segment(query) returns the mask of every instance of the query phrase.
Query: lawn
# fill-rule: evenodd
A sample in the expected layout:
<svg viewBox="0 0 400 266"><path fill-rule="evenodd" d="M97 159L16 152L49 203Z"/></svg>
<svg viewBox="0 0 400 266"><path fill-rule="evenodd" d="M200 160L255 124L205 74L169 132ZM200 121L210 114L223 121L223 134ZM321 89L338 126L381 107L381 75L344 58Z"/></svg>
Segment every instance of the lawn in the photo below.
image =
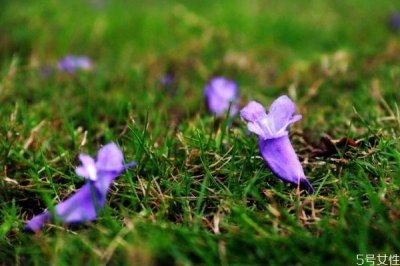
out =
<svg viewBox="0 0 400 266"><path fill-rule="evenodd" d="M17 0L3 2L0 14L0 265L374 265L400 265L400 31L390 27L388 21L391 14L400 9L400 4L390 0L308 1L266 1L212 0L196 1L46 0L28 1ZM240 90L240 108L255 99L267 107L280 95L287 95L297 104L297 112L304 117L290 128L290 138L308 179L317 191L310 194L282 181L273 174L260 156L257 137L249 133L240 117L217 117L208 111L204 97L204 87L213 76L222 76L236 81ZM110 188L105 207L96 220L71 227L54 220L35 235L24 230L25 223L34 216L64 200L85 184L85 180L75 175L79 153L95 155L99 148L110 142L116 143L123 151L127 162L134 160L138 164L119 176ZM89 56L94 65L90 71L64 72L57 69L57 61L69 54ZM161 82L166 75L173 78L168 84Z"/></svg>

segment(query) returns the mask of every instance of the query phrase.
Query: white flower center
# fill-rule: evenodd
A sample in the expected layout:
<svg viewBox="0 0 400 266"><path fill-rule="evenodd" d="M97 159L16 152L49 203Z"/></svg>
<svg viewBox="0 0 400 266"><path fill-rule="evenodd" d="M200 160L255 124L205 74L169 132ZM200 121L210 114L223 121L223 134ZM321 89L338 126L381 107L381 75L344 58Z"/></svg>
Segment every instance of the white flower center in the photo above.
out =
<svg viewBox="0 0 400 266"><path fill-rule="evenodd" d="M87 165L87 171L89 176L89 180L90 179L94 181L98 180L97 179L97 171L94 165L89 165L88 167Z"/></svg>
<svg viewBox="0 0 400 266"><path fill-rule="evenodd" d="M273 124L271 123L270 122L268 118L269 117L264 117L266 118L263 118L260 122L265 128L268 132L270 136L272 136L274 131L272 127L273 127Z"/></svg>

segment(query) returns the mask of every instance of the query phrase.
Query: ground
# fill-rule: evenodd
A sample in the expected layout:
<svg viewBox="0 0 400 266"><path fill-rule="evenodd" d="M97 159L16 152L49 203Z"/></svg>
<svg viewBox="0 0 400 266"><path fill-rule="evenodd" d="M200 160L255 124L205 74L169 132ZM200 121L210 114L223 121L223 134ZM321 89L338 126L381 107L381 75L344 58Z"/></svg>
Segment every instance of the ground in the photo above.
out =
<svg viewBox="0 0 400 266"><path fill-rule="evenodd" d="M83 261L91 265L353 265L386 259L387 266L400 254L400 138L400 32L389 27L388 17L399 8L394 1L353 0L349 1L231 1L113 1L101 0L81 1L16 1L4 2L0 12L0 258L1 265L81 265ZM204 104L203 89L208 80L218 74L236 81L240 87L241 106L254 99L268 106L277 96L286 94L294 100L303 119L291 128L290 137L308 178L316 189L316 194L310 195L280 181L266 166L259 154L256 136L247 134L245 123L237 116L231 121L211 115ZM24 232L24 224L28 219L68 197L86 182L74 174L80 152L95 155L100 146L110 142L116 142L123 150L127 161L134 160L139 164L120 176L110 189L105 208L96 221L73 227L57 223L48 225L38 235ZM93 70L69 74L58 71L55 66L58 60L68 54L87 55L95 62ZM166 86L159 81L166 75L174 76L172 83Z"/></svg>

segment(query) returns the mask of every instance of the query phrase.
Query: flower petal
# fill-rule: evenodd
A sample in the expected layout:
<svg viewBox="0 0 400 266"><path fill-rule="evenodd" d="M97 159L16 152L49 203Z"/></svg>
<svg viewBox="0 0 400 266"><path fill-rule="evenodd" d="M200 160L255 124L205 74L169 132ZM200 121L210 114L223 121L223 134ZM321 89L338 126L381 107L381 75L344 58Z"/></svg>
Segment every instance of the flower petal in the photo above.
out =
<svg viewBox="0 0 400 266"><path fill-rule="evenodd" d="M103 208L105 203L106 193L102 193L91 183L87 183L80 189L74 194L71 197L55 206L55 210L57 215L60 220L66 223L74 223L93 220L96 219L98 212Z"/></svg>
<svg viewBox="0 0 400 266"><path fill-rule="evenodd" d="M283 137L264 140L262 139L259 140L259 145L261 154L267 164L273 173L283 180L290 183L298 185L313 194L314 189L305 176L303 169L299 160L291 144L288 136L281 136Z"/></svg>
<svg viewBox="0 0 400 266"><path fill-rule="evenodd" d="M41 229L44 225L46 223L50 220L50 216L47 210L41 214L34 217L29 221L27 223L25 226L25 230L33 232L37 232L41 230Z"/></svg>
<svg viewBox="0 0 400 266"><path fill-rule="evenodd" d="M294 103L288 96L284 95L276 99L270 106L268 116L274 125L274 128L276 132L282 131L287 129L288 125L297 121L302 118L295 115L296 119L293 119L296 111L296 107Z"/></svg>
<svg viewBox="0 0 400 266"><path fill-rule="evenodd" d="M238 89L237 90L237 85L234 81L226 79L222 77L217 77L212 79L210 83L210 88L211 86L212 90L219 98L228 100L232 100L236 98Z"/></svg>
<svg viewBox="0 0 400 266"><path fill-rule="evenodd" d="M133 167L134 167L138 164L134 161L132 161L124 165L124 168L127 169Z"/></svg>
<svg viewBox="0 0 400 266"><path fill-rule="evenodd" d="M101 193L98 188L91 183L87 183L68 199L56 205L54 209L58 219L67 224L76 223L93 220L97 218L98 212L102 210L104 207L106 195ZM30 231L37 232L42 228L44 224L54 219L53 215L47 211L46 211L41 214L34 217L26 223L25 229Z"/></svg>
<svg viewBox="0 0 400 266"><path fill-rule="evenodd" d="M249 122L247 125L248 130L256 134L263 139L268 139L270 135L271 134L267 131L265 129L261 124L256 122L256 123Z"/></svg>
<svg viewBox="0 0 400 266"><path fill-rule="evenodd" d="M259 103L255 101L250 101L245 107L241 109L240 114L241 118L247 121L248 122L256 122L266 117L267 116L266 111L266 109Z"/></svg>
<svg viewBox="0 0 400 266"><path fill-rule="evenodd" d="M124 160L123 154L122 152L117 145L113 143L109 143L100 149L97 154L97 159L96 164L98 171L111 171L120 172L124 170L123 160Z"/></svg>
<svg viewBox="0 0 400 266"><path fill-rule="evenodd" d="M248 130L258 135L263 139L271 138L275 136L274 128L272 128L273 125L267 116L265 108L259 103L255 101L250 101L245 107L241 109L240 114L242 119L246 120L248 122L247 126Z"/></svg>
<svg viewBox="0 0 400 266"><path fill-rule="evenodd" d="M85 154L81 154L79 155L79 159L83 165L76 168L75 171L77 175L94 181L97 179L97 173L96 164L94 160L91 156Z"/></svg>
<svg viewBox="0 0 400 266"><path fill-rule="evenodd" d="M88 173L86 168L84 166L80 166L75 169L75 173L79 176L84 178L89 179L89 173Z"/></svg>

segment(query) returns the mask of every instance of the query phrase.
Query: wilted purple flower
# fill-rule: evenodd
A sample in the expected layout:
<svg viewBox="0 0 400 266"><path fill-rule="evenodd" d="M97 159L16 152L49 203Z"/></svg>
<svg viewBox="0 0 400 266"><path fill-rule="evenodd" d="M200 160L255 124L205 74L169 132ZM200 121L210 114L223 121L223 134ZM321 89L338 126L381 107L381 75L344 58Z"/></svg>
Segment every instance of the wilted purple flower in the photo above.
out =
<svg viewBox="0 0 400 266"><path fill-rule="evenodd" d="M389 19L389 26L394 30L400 30L400 12L396 12L392 14Z"/></svg>
<svg viewBox="0 0 400 266"><path fill-rule="evenodd" d="M248 122L247 126L248 130L259 136L259 147L262 156L274 174L283 180L300 186L313 193L314 189L307 179L300 162L289 140L288 128L290 124L294 123L301 119L301 115L295 115L295 104L286 96L281 96L272 103L268 114L263 106L259 102L252 101L245 106L240 112L241 117Z"/></svg>
<svg viewBox="0 0 400 266"><path fill-rule="evenodd" d="M46 211L28 221L25 228L30 231L38 232L44 224L55 218L67 224L72 224L96 219L97 215L104 207L107 194L112 181L128 168L137 165L134 161L128 164L123 163L124 158L122 152L114 143L110 143L101 148L98 152L96 161L88 155L84 154L78 155L82 165L76 168L76 174L88 180L87 183L68 199L56 205L52 211Z"/></svg>
<svg viewBox="0 0 400 266"><path fill-rule="evenodd" d="M222 77L215 77L206 85L204 93L207 101L208 106L210 111L217 116L221 116L225 114L230 106L230 116L232 117L238 112L239 90L237 85L234 81L226 79Z"/></svg>
<svg viewBox="0 0 400 266"><path fill-rule="evenodd" d="M64 72L73 73L78 70L90 70L93 68L93 64L90 58L86 56L78 56L70 55L65 57L58 61L57 66L59 70Z"/></svg>

